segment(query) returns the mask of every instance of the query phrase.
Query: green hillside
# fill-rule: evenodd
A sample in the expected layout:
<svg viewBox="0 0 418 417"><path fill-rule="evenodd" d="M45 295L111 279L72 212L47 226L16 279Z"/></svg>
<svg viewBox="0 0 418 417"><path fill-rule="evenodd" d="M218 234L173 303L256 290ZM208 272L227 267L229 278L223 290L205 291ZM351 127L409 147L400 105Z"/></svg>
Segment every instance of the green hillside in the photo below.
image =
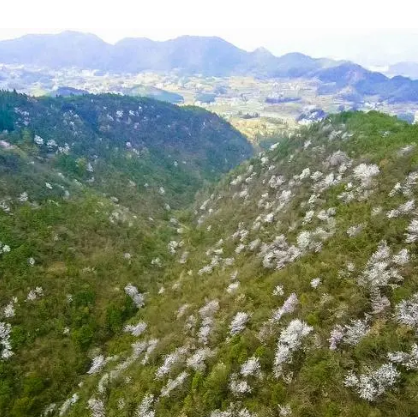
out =
<svg viewBox="0 0 418 417"><path fill-rule="evenodd" d="M172 259L166 245L182 232L171 208L189 205L196 191L250 155L252 151L247 141L228 124L211 113L193 108L181 109L175 106L148 99L137 99L110 95L36 99L22 95L0 92L0 235L0 416L41 416L49 404L64 401L90 367L91 355L103 347L110 338L121 333L127 320L135 315L141 303L141 298L156 290L162 278L162 272Z"/></svg>
<svg viewBox="0 0 418 417"><path fill-rule="evenodd" d="M209 416L213 417L250 416L416 416L417 358L416 336L417 322L416 242L418 235L415 205L418 177L418 128L377 113L344 114L301 130L295 135L283 140L271 150L243 164L200 197L193 210L177 214L186 232L174 240L180 244L172 263L160 276L159 285L147 295L144 306L128 321L131 325L96 352L89 371L73 389L66 402L56 405L57 414L73 416Z"/></svg>
<svg viewBox="0 0 418 417"><path fill-rule="evenodd" d="M157 192L162 185L166 189L168 202L178 206L184 202L186 196L189 202L195 193L205 182L219 178L220 173L228 171L253 153L250 144L224 120L213 114L196 107L180 107L147 98L137 98L108 94L50 98L34 98L14 93L2 92L0 96L0 131L9 130L6 141L17 146L73 179L90 183L92 187L119 198L131 206L144 204L144 187Z"/></svg>
<svg viewBox="0 0 418 417"><path fill-rule="evenodd" d="M246 161L214 183L201 186L212 170L194 170L199 193L194 202L170 192L148 196L146 210L140 199L144 192L108 194L108 181L94 182L67 174L59 174L54 155L36 154L17 128L3 137L16 137L14 149L1 141L1 183L3 198L0 219L1 316L0 325L0 414L7 416L165 417L376 416L413 416L417 414L417 372L418 286L416 277L418 225L415 197L418 190L418 127L379 113L344 113L305 128L273 145L271 149ZM101 178L115 178L113 172L124 167L107 157L115 169L101 171ZM169 201L179 209L159 208ZM224 135L236 133L226 125Z"/></svg>

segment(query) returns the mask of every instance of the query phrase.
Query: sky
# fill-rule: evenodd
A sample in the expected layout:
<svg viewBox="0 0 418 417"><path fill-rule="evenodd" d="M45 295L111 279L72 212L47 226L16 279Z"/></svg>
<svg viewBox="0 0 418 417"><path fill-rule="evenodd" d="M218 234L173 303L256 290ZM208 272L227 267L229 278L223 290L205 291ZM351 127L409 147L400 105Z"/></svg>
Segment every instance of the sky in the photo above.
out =
<svg viewBox="0 0 418 417"><path fill-rule="evenodd" d="M219 0L200 1L196 0L154 0L150 1L132 0L74 0L70 1L56 0L15 0L2 4L2 25L0 29L0 39L14 38L29 33L57 33L67 29L93 33L108 42L113 43L125 37L146 37L156 40L164 40L184 35L219 36L246 50L264 46L276 55L297 51L316 57L326 57L353 60L367 66L382 66L395 62L409 60L418 61L418 25L417 21L418 7L412 0L352 0L344 2L325 0L259 0L255 1Z"/></svg>

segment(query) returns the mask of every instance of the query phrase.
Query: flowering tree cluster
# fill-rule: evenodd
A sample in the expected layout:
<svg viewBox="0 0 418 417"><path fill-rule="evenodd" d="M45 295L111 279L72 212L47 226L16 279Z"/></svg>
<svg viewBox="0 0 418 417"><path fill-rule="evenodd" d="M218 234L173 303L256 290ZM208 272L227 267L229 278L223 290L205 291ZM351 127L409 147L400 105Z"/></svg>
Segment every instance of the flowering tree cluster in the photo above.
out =
<svg viewBox="0 0 418 417"><path fill-rule="evenodd" d="M88 406L90 410L91 414L90 413L91 417L104 417L106 416L104 404L102 400L94 398L90 398L88 401Z"/></svg>
<svg viewBox="0 0 418 417"><path fill-rule="evenodd" d="M274 362L274 375L277 377L281 377L283 370L283 366L291 361L293 352L300 348L303 339L312 332L313 328L309 326L304 322L298 319L295 319L290 322L286 329L281 332L277 346Z"/></svg>
<svg viewBox="0 0 418 417"><path fill-rule="evenodd" d="M161 397L168 397L172 391L182 385L188 376L189 375L187 372L183 371L174 379L170 379L167 383L161 390Z"/></svg>
<svg viewBox="0 0 418 417"><path fill-rule="evenodd" d="M136 287L130 283L131 284L126 285L125 288L125 292L133 301L135 305L139 308L143 307L145 303L144 295L140 293Z"/></svg>
<svg viewBox="0 0 418 417"><path fill-rule="evenodd" d="M180 362L184 361L186 355L188 351L188 347L180 347L171 353L165 356L163 364L158 368L155 375L156 379L161 379L171 371L174 366Z"/></svg>
<svg viewBox="0 0 418 417"><path fill-rule="evenodd" d="M347 375L344 381L344 386L354 388L359 396L359 397L368 401L375 401L380 396L385 393L386 390L394 385L399 378L400 374L396 369L393 364L389 363L390 364L385 364L375 370L369 370L366 374L357 375L351 372Z"/></svg>
<svg viewBox="0 0 418 417"><path fill-rule="evenodd" d="M10 340L11 326L9 323L0 322L0 345L2 349L1 352L1 358L4 359L9 359L13 354Z"/></svg>
<svg viewBox="0 0 418 417"><path fill-rule="evenodd" d="M280 321L280 320L284 314L289 314L294 312L298 304L298 299L296 294L292 293L285 301L282 307L279 308L274 312L271 321L276 322Z"/></svg>
<svg viewBox="0 0 418 417"><path fill-rule="evenodd" d="M199 310L199 314L202 320L200 328L198 334L199 342L203 344L207 344L212 327L215 313L216 314L219 309L219 300L212 300L209 302Z"/></svg>
<svg viewBox="0 0 418 417"><path fill-rule="evenodd" d="M234 336L244 330L248 321L250 317L250 315L244 312L238 312L234 317L229 327L231 337L232 336Z"/></svg>
<svg viewBox="0 0 418 417"><path fill-rule="evenodd" d="M142 322L137 322L139 323L135 325L131 325L129 324L124 326L124 331L130 333L134 336L138 337L139 336L146 330L147 326L147 324L141 321Z"/></svg>
<svg viewBox="0 0 418 417"><path fill-rule="evenodd" d="M142 401L138 407L135 414L135 417L155 417L155 411L152 409L154 401L154 395L152 394L146 394L142 400Z"/></svg>
<svg viewBox="0 0 418 417"><path fill-rule="evenodd" d="M354 346L358 344L362 338L366 336L370 330L370 328L367 323L367 320L352 320L351 323L344 326L336 325L331 332L329 340L331 350L336 350L339 343L342 342L349 345Z"/></svg>

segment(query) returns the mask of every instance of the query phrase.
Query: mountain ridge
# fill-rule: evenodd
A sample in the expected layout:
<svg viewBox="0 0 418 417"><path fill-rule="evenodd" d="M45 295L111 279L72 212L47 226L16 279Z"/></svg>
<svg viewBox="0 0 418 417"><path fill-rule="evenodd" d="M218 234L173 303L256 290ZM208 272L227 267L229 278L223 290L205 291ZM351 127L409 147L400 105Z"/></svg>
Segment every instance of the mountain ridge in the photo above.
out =
<svg viewBox="0 0 418 417"><path fill-rule="evenodd" d="M17 63L41 65L56 67L69 66L115 71L135 71L150 70L165 71L178 69L190 74L199 71L208 75L224 75L236 73L245 73L250 66L255 70L254 74L269 76L273 74L271 65L282 62L289 64L292 58L309 65L309 69L319 69L322 59L315 59L297 52L286 54L279 58L263 47L261 55L259 47L250 53L217 36L194 36L186 35L164 41L155 41L148 38L124 38L113 44L107 43L94 34L71 31L66 31L59 34L45 34L25 35L20 38L0 41L0 61L6 63ZM189 54L184 55L190 49L199 55L203 53L211 65L213 59L225 59L218 68L213 67L205 68L204 62ZM257 60L252 63L252 57L260 57L262 54L263 62L270 61L270 68L257 68ZM72 62L60 56L65 48L69 48L74 54ZM81 51L75 50L82 42L87 56L82 59L78 56ZM54 55L55 62L50 60L43 61L43 56ZM35 43L33 52L27 56L31 41ZM101 55L101 59L87 59ZM186 60L191 60L191 64L183 64ZM140 56L147 51L148 56ZM62 41L62 47L58 46ZM174 62L169 61L174 58Z"/></svg>
<svg viewBox="0 0 418 417"><path fill-rule="evenodd" d="M261 78L286 78L293 79L304 78L321 83L319 90L340 92L350 87L356 93L365 96L376 96L380 101L397 102L418 102L418 82L406 78L393 80L382 74L368 70L354 63L347 61L338 61L322 58L315 58L296 52L277 57L265 49L257 49L251 52L241 49L219 37L183 36L165 41L154 41L147 38L125 38L113 45L103 41L95 35L76 32L64 32L57 35L26 35L16 40L0 41L0 61L5 63L44 66L57 69L71 67L120 73L136 73L146 71L152 71L165 73L174 72L183 75L196 75L224 77L240 75Z"/></svg>

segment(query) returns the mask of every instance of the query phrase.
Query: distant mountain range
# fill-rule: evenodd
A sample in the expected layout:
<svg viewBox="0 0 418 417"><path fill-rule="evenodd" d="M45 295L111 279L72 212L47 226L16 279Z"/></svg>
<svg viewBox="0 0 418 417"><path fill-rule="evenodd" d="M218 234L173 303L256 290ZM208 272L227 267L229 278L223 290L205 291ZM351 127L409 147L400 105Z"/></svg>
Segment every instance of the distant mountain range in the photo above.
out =
<svg viewBox="0 0 418 417"><path fill-rule="evenodd" d="M59 34L49 35L27 35L20 38L0 42L0 62L10 64L19 64L32 65L56 69L71 67L121 73L135 73L143 71L174 72L185 75L200 74L207 76L249 75L266 78L297 78L301 77L320 80L321 85L319 90L321 94L336 93L347 94L351 97L362 99L366 96L373 96L379 100L393 102L418 102L418 82L401 76L389 78L380 73L371 71L351 62L326 59L316 59L300 53L291 53L277 57L264 48L259 48L252 52L245 51L218 37L204 37L184 36L163 42L159 42L144 38L126 38L113 45L107 43L94 35L68 31Z"/></svg>
<svg viewBox="0 0 418 417"><path fill-rule="evenodd" d="M418 62L400 62L389 66L388 70L385 73L389 76L397 75L401 75L413 79L418 79Z"/></svg>
<svg viewBox="0 0 418 417"><path fill-rule="evenodd" d="M0 62L11 64L27 64L53 68L74 67L124 73L146 71L176 71L186 74L194 74L198 73L209 76L225 76L239 74L275 77L301 76L335 63L328 60L316 59L297 53L288 54L278 58L262 47L252 52L245 51L218 37L204 37L184 36L163 42L159 42L144 38L125 38L114 45L108 44L95 35L68 31L59 34L49 35L27 35L20 38L0 42Z"/></svg>

